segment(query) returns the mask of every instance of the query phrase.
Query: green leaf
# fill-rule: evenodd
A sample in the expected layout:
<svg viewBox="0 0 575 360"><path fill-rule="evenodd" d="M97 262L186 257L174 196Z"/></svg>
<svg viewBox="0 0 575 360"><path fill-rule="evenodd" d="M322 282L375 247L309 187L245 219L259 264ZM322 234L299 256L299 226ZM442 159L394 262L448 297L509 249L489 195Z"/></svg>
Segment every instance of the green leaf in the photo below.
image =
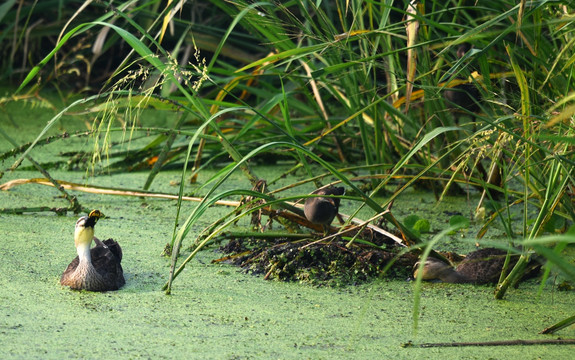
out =
<svg viewBox="0 0 575 360"><path fill-rule="evenodd" d="M414 228L418 220L420 220L420 217L417 215L410 215L403 219L403 221L404 225L412 229Z"/></svg>
<svg viewBox="0 0 575 360"><path fill-rule="evenodd" d="M428 220L426 219L420 219L414 224L413 229L414 231L418 231L420 233L428 233L430 230L430 224Z"/></svg>
<svg viewBox="0 0 575 360"><path fill-rule="evenodd" d="M470 224L470 220L468 218L461 215L455 215L450 218L449 222L450 226L455 228L458 230L462 229L469 228Z"/></svg>

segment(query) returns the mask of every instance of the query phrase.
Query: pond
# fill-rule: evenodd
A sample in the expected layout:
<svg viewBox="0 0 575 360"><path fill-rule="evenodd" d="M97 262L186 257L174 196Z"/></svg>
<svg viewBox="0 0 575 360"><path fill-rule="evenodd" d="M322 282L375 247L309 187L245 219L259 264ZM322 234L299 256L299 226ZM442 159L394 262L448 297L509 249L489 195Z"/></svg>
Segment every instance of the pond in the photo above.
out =
<svg viewBox="0 0 575 360"><path fill-rule="evenodd" d="M445 348L404 347L409 343L477 342L521 339L526 340L575 338L575 326L561 330L557 335L538 335L541 330L573 314L575 291L559 292L547 284L539 296L537 279L531 280L510 291L502 301L493 300L493 286L483 286L424 283L418 327L413 329L414 283L405 279L383 278L359 285L334 288L264 280L261 276L248 275L229 265L210 263L221 255L215 246L206 247L176 279L171 296L161 291L169 270L169 259L160 254L172 236L176 206L173 200L145 199L73 192L84 206L101 210L109 217L98 222L95 234L103 238L112 237L121 243L124 253L123 265L127 283L120 291L103 293L72 291L59 285L59 276L75 255L73 236L76 215L57 216L49 212L26 213L22 215L0 214L1 259L0 268L1 351L4 358L155 358L241 359L246 358L316 359L329 358L433 358L468 359L565 358L575 350L575 345L551 345ZM448 221L448 213L454 209L468 216L475 203L465 198L449 198L438 207L431 194L413 192L395 202L398 217L419 211L441 223ZM0 208L67 206L55 188L37 185L23 185L0 193ZM86 179L84 171L67 171L59 169L50 172L54 178L73 182L137 189L146 181L147 173L100 174ZM13 113L13 122L4 117L0 121L2 128L20 144L34 140L48 118L39 110L30 110L25 113ZM30 154L38 161L47 163L65 149L91 149L90 139L76 138L60 141L61 145L40 147ZM151 190L177 193L180 171L165 171L155 181ZM41 177L25 163L21 169L3 174L2 183L15 179ZM65 118L52 133L84 128L83 122L76 118ZM475 232L471 229L451 236L444 245L449 251L462 239L472 240ZM199 231L222 210L215 207L193 231ZM182 210L185 217L196 204L185 203ZM200 183L207 180L212 173L200 173ZM0 147L2 153L12 147L3 141ZM232 183L245 182L239 173ZM344 201L342 212L353 207ZM3 168L11 166L11 158L5 161Z"/></svg>

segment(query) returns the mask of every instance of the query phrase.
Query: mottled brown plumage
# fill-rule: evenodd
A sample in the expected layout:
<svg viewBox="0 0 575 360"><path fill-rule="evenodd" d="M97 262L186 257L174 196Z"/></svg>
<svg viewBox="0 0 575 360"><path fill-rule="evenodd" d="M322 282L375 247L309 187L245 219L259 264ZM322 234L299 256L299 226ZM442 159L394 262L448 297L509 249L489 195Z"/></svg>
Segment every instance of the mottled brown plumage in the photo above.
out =
<svg viewBox="0 0 575 360"><path fill-rule="evenodd" d="M122 255L122 251L120 246L116 241L109 239L103 242L93 236L94 232L94 226L98 220L102 215L98 210L94 210L87 216L81 217L76 224L75 239L78 255L68 266L62 275L61 280L61 284L75 290L102 291L118 290L125 282L121 265ZM96 241L96 246L90 249L92 240Z"/></svg>
<svg viewBox="0 0 575 360"><path fill-rule="evenodd" d="M429 280L438 279L444 282L453 283L471 283L478 284L493 283L498 281L502 271L507 252L503 250L492 248L485 248L470 253L459 264L455 269L449 265L435 258L428 257L424 266L422 276L423 280ZM508 271L514 266L517 261L518 256L512 256L508 267ZM415 270L414 277L418 276L418 269Z"/></svg>

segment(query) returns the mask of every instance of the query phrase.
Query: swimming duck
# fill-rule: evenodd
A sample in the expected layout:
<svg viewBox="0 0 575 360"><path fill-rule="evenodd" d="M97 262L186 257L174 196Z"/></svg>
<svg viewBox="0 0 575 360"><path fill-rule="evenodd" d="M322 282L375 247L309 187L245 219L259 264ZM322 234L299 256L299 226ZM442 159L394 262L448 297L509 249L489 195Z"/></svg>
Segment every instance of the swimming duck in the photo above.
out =
<svg viewBox="0 0 575 360"><path fill-rule="evenodd" d="M327 229L335 217L338 213L340 202L340 198L314 197L310 197L305 200L304 213L307 219L314 224L321 224L324 228L324 232L327 232ZM322 195L342 195L346 192L344 187L337 187L329 186L329 187L318 189L312 192L311 194Z"/></svg>
<svg viewBox="0 0 575 360"><path fill-rule="evenodd" d="M123 276L123 270L121 266L122 252L120 245L115 241L111 239L101 241L94 237L94 227L97 222L103 215L99 210L92 210L88 216L80 217L76 222L74 239L78 255L68 266L62 275L60 281L61 285L68 286L73 290L106 291L117 290L125 284L125 280ZM93 248L90 248L93 239L97 245Z"/></svg>
<svg viewBox="0 0 575 360"><path fill-rule="evenodd" d="M498 281L503 267L507 251L493 248L485 248L470 253L459 264L455 269L451 266L436 258L428 257L424 265L422 276L423 280L431 280L438 279L444 282L451 283L472 283L477 284L494 283ZM517 256L513 256L508 267L508 270L512 269L517 260ZM417 268L414 273L414 277L418 277L419 263L416 263Z"/></svg>

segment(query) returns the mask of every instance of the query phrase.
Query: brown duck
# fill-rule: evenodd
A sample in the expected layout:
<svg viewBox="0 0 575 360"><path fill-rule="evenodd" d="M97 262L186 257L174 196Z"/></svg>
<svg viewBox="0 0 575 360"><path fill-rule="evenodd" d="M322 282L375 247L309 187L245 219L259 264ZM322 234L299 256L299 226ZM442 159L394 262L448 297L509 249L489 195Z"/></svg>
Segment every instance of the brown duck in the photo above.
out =
<svg viewBox="0 0 575 360"><path fill-rule="evenodd" d="M457 109L461 107L471 112L478 113L480 109L478 102L482 100L481 94L474 84L466 83L455 86L450 89L445 90L444 96L447 101L447 107L453 109ZM471 45L468 43L462 43L457 50L457 56L460 60L471 48ZM457 121L460 114L456 112L455 115Z"/></svg>
<svg viewBox="0 0 575 360"><path fill-rule="evenodd" d="M122 252L120 245L115 241L111 239L106 240L103 242L94 237L94 227L96 223L103 215L99 210L92 210L88 216L83 216L77 220L75 228L75 244L78 255L68 266L62 275L60 280L61 284L75 290L102 291L106 291L117 290L125 284L125 280L123 276L123 270L121 266ZM90 248L93 239L97 245L93 248Z"/></svg>
<svg viewBox="0 0 575 360"><path fill-rule="evenodd" d="M502 271L507 252L503 250L492 248L485 248L470 253L459 264L455 269L442 261L429 256L424 264L422 276L423 280L431 280L438 279L444 282L453 283L472 283L477 284L494 283L498 281ZM509 271L517 261L518 256L512 256L508 269ZM414 273L414 277L418 277L419 263L416 263L417 268Z"/></svg>
<svg viewBox="0 0 575 360"><path fill-rule="evenodd" d="M319 197L310 197L305 200L304 213L307 219L314 224L320 224L324 226L324 231L326 231L339 211L340 200L339 198ZM346 192L344 187L337 187L329 186L329 187L318 189L311 193L317 195L342 195Z"/></svg>

